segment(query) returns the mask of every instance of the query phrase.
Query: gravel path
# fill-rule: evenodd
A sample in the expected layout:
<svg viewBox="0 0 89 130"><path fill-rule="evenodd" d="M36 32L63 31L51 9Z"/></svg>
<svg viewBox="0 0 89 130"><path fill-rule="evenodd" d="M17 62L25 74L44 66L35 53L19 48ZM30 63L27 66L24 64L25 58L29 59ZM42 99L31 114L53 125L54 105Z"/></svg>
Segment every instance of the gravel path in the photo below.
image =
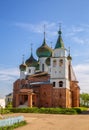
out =
<svg viewBox="0 0 89 130"><path fill-rule="evenodd" d="M30 114L26 113L28 114L20 114L18 115L22 115L26 118L25 119L28 123L27 125L16 129L14 130L89 130L89 115L84 114L82 115L60 115L56 114L58 115L54 114Z"/></svg>

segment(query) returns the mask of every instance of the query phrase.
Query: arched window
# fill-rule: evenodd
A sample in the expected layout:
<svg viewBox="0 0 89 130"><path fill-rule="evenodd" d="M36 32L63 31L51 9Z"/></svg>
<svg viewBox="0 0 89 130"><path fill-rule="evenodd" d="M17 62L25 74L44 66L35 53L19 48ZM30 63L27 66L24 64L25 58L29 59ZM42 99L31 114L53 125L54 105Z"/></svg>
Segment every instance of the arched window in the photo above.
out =
<svg viewBox="0 0 89 130"><path fill-rule="evenodd" d="M42 70L44 73L44 64L42 64Z"/></svg>
<svg viewBox="0 0 89 130"><path fill-rule="evenodd" d="M55 82L53 82L53 87L55 87Z"/></svg>
<svg viewBox="0 0 89 130"><path fill-rule="evenodd" d="M59 64L59 66L62 66L63 64L63 59L60 59Z"/></svg>
<svg viewBox="0 0 89 130"><path fill-rule="evenodd" d="M29 73L31 73L31 69L29 69Z"/></svg>
<svg viewBox="0 0 89 130"><path fill-rule="evenodd" d="M53 60L53 67L56 67L57 62L55 61L57 60Z"/></svg>
<svg viewBox="0 0 89 130"><path fill-rule="evenodd" d="M60 81L59 83L59 87L63 87L63 81Z"/></svg>

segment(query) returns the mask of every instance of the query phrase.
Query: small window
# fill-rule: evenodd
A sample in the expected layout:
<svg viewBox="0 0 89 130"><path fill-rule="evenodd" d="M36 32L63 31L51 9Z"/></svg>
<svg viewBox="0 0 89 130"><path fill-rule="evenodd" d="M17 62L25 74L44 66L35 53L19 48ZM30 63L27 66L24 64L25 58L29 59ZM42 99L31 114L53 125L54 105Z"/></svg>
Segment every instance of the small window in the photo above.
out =
<svg viewBox="0 0 89 130"><path fill-rule="evenodd" d="M55 87L55 82L53 82L53 87Z"/></svg>
<svg viewBox="0 0 89 130"><path fill-rule="evenodd" d="M63 64L63 59L60 59L59 64L59 66L62 66Z"/></svg>
<svg viewBox="0 0 89 130"><path fill-rule="evenodd" d="M29 73L31 73L31 69L29 69Z"/></svg>
<svg viewBox="0 0 89 130"><path fill-rule="evenodd" d="M46 96L46 92L45 93L44 91L43 96Z"/></svg>
<svg viewBox="0 0 89 130"><path fill-rule="evenodd" d="M10 101L9 97L8 99L8 103Z"/></svg>
<svg viewBox="0 0 89 130"><path fill-rule="evenodd" d="M55 59L54 61L53 59L53 67L56 67L56 63L57 64Z"/></svg>
<svg viewBox="0 0 89 130"><path fill-rule="evenodd" d="M60 81L59 83L59 87L63 87L63 81Z"/></svg>

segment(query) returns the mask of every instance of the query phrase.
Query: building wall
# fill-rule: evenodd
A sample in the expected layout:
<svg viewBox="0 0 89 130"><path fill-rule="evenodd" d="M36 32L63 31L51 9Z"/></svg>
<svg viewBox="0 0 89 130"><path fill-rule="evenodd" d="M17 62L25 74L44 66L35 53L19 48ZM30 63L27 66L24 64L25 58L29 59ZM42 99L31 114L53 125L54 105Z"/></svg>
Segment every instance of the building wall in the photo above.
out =
<svg viewBox="0 0 89 130"><path fill-rule="evenodd" d="M0 100L0 108L5 108L5 100L6 99L2 98Z"/></svg>
<svg viewBox="0 0 89 130"><path fill-rule="evenodd" d="M43 71L48 72L48 67L45 61L46 61L47 57L43 57L39 58L40 65L39 63L40 66L38 67L40 67L40 71ZM41 66L45 65L44 66L44 67Z"/></svg>
<svg viewBox="0 0 89 130"><path fill-rule="evenodd" d="M71 107L71 101L70 94L71 96L70 90L69 90L65 88L54 88L53 91L53 107L61 107L65 108L68 107L66 108Z"/></svg>
<svg viewBox="0 0 89 130"><path fill-rule="evenodd" d="M71 80L70 85L71 94L72 102L72 106L75 107L79 107L80 101L80 89L78 85L77 86L77 82L72 82Z"/></svg>
<svg viewBox="0 0 89 130"><path fill-rule="evenodd" d="M13 100L13 93L8 94L10 95L6 95L5 100L5 105L7 106L9 102L10 104Z"/></svg>
<svg viewBox="0 0 89 130"><path fill-rule="evenodd" d="M43 84L45 85L41 85L40 89L40 93L39 97L40 99L39 103L40 107L51 107L52 105L52 89L53 91L52 86L51 84Z"/></svg>
<svg viewBox="0 0 89 130"><path fill-rule="evenodd" d="M13 85L13 107L17 107L19 104L19 94L18 96L19 93L21 81L23 82L23 80L16 80Z"/></svg>
<svg viewBox="0 0 89 130"><path fill-rule="evenodd" d="M20 104L20 102L23 98L23 100L22 103L24 104L26 102L25 98L26 94L28 96L27 100L28 98L28 103L26 104L30 107L34 107L32 106L39 107L60 107L64 108L77 107L79 106L79 94L80 90L76 82L70 82L70 89L65 88L61 87L62 88L56 88L51 85L53 84L35 84L31 85L31 88L22 88L20 87L21 85L26 84L27 80L18 80L14 83L13 94L13 105L14 107L18 107ZM45 77L41 80L45 79L44 80L48 77ZM22 94L23 96L23 97L22 99ZM35 81L35 78L34 79Z"/></svg>

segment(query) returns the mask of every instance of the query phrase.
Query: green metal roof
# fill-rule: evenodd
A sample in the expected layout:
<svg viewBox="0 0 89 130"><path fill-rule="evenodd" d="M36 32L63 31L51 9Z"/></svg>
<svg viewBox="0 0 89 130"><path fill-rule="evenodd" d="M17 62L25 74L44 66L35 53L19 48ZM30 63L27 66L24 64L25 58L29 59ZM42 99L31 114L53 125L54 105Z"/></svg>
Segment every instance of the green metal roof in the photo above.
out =
<svg viewBox="0 0 89 130"><path fill-rule="evenodd" d="M25 62L28 67L36 67L38 65L38 61L33 57L32 52L30 58L25 61L27 62Z"/></svg>
<svg viewBox="0 0 89 130"><path fill-rule="evenodd" d="M46 43L46 42L45 38L44 38L42 46L39 47L36 52L38 57L50 57L52 54L52 50Z"/></svg>
<svg viewBox="0 0 89 130"><path fill-rule="evenodd" d="M55 47L55 49L60 48L64 48L64 43L62 39L61 34L62 33L59 29L58 34L59 34Z"/></svg>

